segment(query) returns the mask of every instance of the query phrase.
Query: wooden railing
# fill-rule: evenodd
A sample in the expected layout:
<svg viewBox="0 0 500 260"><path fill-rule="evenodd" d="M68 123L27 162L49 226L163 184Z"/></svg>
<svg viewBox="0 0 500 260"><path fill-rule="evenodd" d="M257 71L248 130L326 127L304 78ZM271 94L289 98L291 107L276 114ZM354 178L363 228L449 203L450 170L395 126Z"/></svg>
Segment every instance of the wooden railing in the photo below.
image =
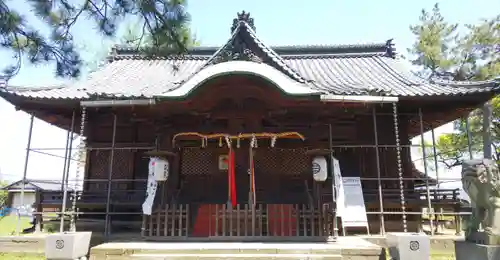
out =
<svg viewBox="0 0 500 260"><path fill-rule="evenodd" d="M460 201L459 194L460 196L460 189L456 188L458 189L430 189L428 193L427 194L427 190L418 190L419 194L419 195L423 200L427 201L427 195L429 192L431 202L434 203L446 204L451 203L459 203Z"/></svg>
<svg viewBox="0 0 500 260"><path fill-rule="evenodd" d="M111 192L109 204L114 205L128 205L132 206L135 205L140 206L144 202L145 198L145 192L142 190L116 190ZM105 207L107 200L107 191L85 191L78 195L77 205L92 207ZM41 201L42 206L61 206L63 199L63 193L59 191L47 191L42 193L40 203ZM67 206L71 205L72 192L68 192L67 197Z"/></svg>
<svg viewBox="0 0 500 260"><path fill-rule="evenodd" d="M109 204L116 206L137 206L139 209L145 199L145 190L112 190ZM460 203L459 194L459 189L439 189L428 191L431 198L431 203L442 206L447 205L451 206ZM101 191L85 191L80 194L77 203L78 206L93 208L105 207L107 200L107 191L103 190ZM408 206L421 207L427 207L427 190L404 190L405 200ZM40 202L44 206L60 206L62 203L63 193L59 191L47 191L42 193ZM382 189L382 197L384 205L397 204L401 201L401 194L399 189ZM364 199L367 204L376 205L379 201L379 191L376 189L364 189ZM322 193L320 202L325 203L331 200L331 192L329 193ZM72 192L68 192L67 201L67 206L71 205ZM178 196L179 191L175 190L174 193ZM171 197L175 203L176 196ZM258 201L264 206L264 201Z"/></svg>
<svg viewBox="0 0 500 260"><path fill-rule="evenodd" d="M307 205L291 204L257 204L254 210L247 204L238 205L234 208L223 204L202 205L195 210L193 205L179 204L181 205L167 205L157 210L150 216L144 216L142 235L147 238L158 239L169 239L183 237L219 237L223 238L238 237L325 237L330 235L333 216L324 210L311 207Z"/></svg>

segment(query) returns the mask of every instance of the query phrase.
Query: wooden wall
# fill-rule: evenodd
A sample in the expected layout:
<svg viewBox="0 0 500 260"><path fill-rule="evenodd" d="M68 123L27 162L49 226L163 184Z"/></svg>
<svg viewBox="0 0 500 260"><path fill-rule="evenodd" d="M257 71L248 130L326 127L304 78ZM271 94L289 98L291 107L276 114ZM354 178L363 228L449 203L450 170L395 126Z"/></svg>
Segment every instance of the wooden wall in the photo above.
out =
<svg viewBox="0 0 500 260"><path fill-rule="evenodd" d="M356 176L376 178L378 174L375 147L375 140L372 117L368 115L355 116L351 123L333 124L333 135L334 155L340 160L343 176ZM393 116L377 116L380 167L380 177L398 177L398 169L396 148L382 146L395 146ZM145 149L116 149L114 155L114 161L112 173L112 179L147 179L147 159L143 154ZM295 156L285 155L287 150L267 149L270 145L262 144L256 155L257 169L270 169L275 172L285 165L290 165L304 172L310 172L310 159L302 152L295 152ZM181 163L180 168L182 175L190 175L194 172L201 173L217 172L217 156L228 151L211 144L209 148L194 154L192 149L183 151L180 157L185 163ZM119 125L116 136L116 147L155 147L155 127L151 122ZM108 179L110 150L89 150L89 158L86 179ZM96 126L89 123L89 147L96 148L111 147L112 126ZM409 148L403 148L401 155L403 172L405 177L412 177L412 167ZM411 144L406 131L408 122L402 117L399 122L399 137L402 145ZM115 183L112 189L145 189L145 183ZM160 147L169 149L171 137L175 130L161 131ZM312 144L306 141L303 145L311 148L328 147L328 140L316 141ZM383 181L383 187L398 189L400 183L396 180ZM365 188L377 188L377 180L364 180L363 184ZM85 185L87 189L98 190L103 188L106 182ZM213 165L201 165L195 163L196 158L203 158L198 162L207 161L210 156ZM407 181L404 185L408 188L412 187L411 181ZM369 147L353 147L357 145L366 145ZM246 155L239 160L245 161ZM328 127L324 127L324 131L328 131ZM306 139L313 138L306 135ZM346 131L347 126L350 130ZM191 129L195 131L199 129ZM303 154L302 158L299 154Z"/></svg>

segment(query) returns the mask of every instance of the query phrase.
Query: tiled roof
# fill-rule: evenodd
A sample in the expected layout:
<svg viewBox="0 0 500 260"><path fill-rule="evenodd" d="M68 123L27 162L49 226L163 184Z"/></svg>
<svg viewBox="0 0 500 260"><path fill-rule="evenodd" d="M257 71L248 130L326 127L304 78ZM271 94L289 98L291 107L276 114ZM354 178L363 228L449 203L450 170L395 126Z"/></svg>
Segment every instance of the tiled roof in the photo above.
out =
<svg viewBox="0 0 500 260"><path fill-rule="evenodd" d="M223 47L198 47L191 49L187 55L158 57L140 55L134 48L116 47L109 62L99 70L91 74L88 79L69 86L59 86L48 88L24 88L0 87L0 96L12 95L46 99L90 99L94 97L133 98L143 97L174 96L176 90L197 73L207 68L227 61L242 60L264 64L281 72L293 81L317 92L338 95L367 95L375 93L390 96L416 96L461 95L480 92L500 92L500 80L477 82L431 82L420 78L411 73L401 60L395 57L395 51L391 41L378 44L370 44L327 46L283 46L267 47L256 35L252 25L247 20L239 19L233 27L233 31L229 40Z"/></svg>
<svg viewBox="0 0 500 260"><path fill-rule="evenodd" d="M45 191L61 191L61 182L46 180L36 180L26 179L25 185L29 185L30 184L38 189ZM17 185L22 184L22 180L19 180L3 188L7 190L11 187L15 187ZM68 186L68 190L72 190L72 188Z"/></svg>

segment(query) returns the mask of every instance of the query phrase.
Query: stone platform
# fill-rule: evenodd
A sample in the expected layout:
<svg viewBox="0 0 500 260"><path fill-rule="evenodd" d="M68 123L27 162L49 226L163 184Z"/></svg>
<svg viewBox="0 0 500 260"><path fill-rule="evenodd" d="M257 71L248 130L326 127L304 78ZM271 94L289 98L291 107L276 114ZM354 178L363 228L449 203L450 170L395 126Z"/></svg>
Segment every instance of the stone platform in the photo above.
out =
<svg viewBox="0 0 500 260"><path fill-rule="evenodd" d="M385 254L382 248L361 238L355 237L340 237L336 242L326 243L262 243L246 242L242 243L230 242L225 243L213 242L169 242L165 243L153 242L136 242L114 243L106 243L96 246L91 249L90 260L123 260L156 259L160 260L181 259L306 259L351 260L376 260L385 259Z"/></svg>

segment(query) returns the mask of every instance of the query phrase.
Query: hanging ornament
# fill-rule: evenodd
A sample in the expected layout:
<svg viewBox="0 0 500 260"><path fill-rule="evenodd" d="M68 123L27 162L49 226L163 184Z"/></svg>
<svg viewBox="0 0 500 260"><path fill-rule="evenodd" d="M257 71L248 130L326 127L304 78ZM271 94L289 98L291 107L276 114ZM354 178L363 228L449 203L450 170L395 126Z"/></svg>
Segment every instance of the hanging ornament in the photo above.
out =
<svg viewBox="0 0 500 260"><path fill-rule="evenodd" d="M222 145L222 137L220 137L219 140L219 147L222 147L223 143Z"/></svg>
<svg viewBox="0 0 500 260"><path fill-rule="evenodd" d="M237 148L240 148L240 142L241 134L239 134L237 138Z"/></svg>
<svg viewBox="0 0 500 260"><path fill-rule="evenodd" d="M271 140L271 147L274 148L275 146L275 145L277 138L276 136L273 136Z"/></svg>
<svg viewBox="0 0 500 260"><path fill-rule="evenodd" d="M225 136L225 140L228 147L229 148L231 148L231 141L230 136Z"/></svg>
<svg viewBox="0 0 500 260"><path fill-rule="evenodd" d="M250 147L255 148L257 147L257 140L254 134L253 133L250 145Z"/></svg>
<svg viewBox="0 0 500 260"><path fill-rule="evenodd" d="M327 173L327 162L325 156L315 156L313 159L312 164L312 168L313 178L315 181L324 182L327 178L328 174Z"/></svg>

